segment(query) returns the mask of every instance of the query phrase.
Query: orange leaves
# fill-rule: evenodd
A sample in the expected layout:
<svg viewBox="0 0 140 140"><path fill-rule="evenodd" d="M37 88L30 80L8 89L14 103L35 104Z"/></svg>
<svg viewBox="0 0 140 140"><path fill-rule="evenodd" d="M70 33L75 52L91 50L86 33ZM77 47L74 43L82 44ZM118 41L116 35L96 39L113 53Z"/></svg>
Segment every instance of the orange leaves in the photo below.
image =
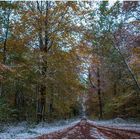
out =
<svg viewBox="0 0 140 140"><path fill-rule="evenodd" d="M73 11L77 11L78 9L78 8L75 2L71 1L69 1L68 0L67 5L73 9Z"/></svg>
<svg viewBox="0 0 140 140"><path fill-rule="evenodd" d="M14 72L14 70L8 66L4 65L5 64L0 63L0 81L3 81L5 78L3 75L4 72Z"/></svg>
<svg viewBox="0 0 140 140"><path fill-rule="evenodd" d="M88 41L89 40L90 41L94 39L93 33L87 32L86 32L84 36L86 38L84 39Z"/></svg>
<svg viewBox="0 0 140 140"><path fill-rule="evenodd" d="M138 47L134 48L132 48L132 52L133 52L132 58L130 63L136 65L138 64L139 63L140 66L140 59L139 61L140 57L140 48ZM137 64L136 64L136 63L137 63Z"/></svg>
<svg viewBox="0 0 140 140"><path fill-rule="evenodd" d="M140 48L138 47L134 48L132 50L134 54L140 55Z"/></svg>
<svg viewBox="0 0 140 140"><path fill-rule="evenodd" d="M11 71L13 70L9 67L5 65L0 63L0 71Z"/></svg>
<svg viewBox="0 0 140 140"><path fill-rule="evenodd" d="M97 66L99 66L101 62L100 61L99 56L94 55L92 59L92 63Z"/></svg>
<svg viewBox="0 0 140 140"><path fill-rule="evenodd" d="M133 48L133 50L132 48L133 54L129 63L132 67L135 72L137 73L138 72L139 74L140 64L140 49L138 46L137 48Z"/></svg>

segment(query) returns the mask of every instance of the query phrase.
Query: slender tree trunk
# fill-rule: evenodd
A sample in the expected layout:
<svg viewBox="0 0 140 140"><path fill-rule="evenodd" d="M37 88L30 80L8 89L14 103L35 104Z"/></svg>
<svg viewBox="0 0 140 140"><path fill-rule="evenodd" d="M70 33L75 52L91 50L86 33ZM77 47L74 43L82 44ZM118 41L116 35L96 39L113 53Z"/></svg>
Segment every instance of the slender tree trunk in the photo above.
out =
<svg viewBox="0 0 140 140"><path fill-rule="evenodd" d="M126 61L120 50L119 46L118 49L119 47L119 52L123 60L123 61L127 68L132 78L135 83L136 86L140 93L140 86L135 76L130 67Z"/></svg>
<svg viewBox="0 0 140 140"><path fill-rule="evenodd" d="M0 98L2 95L2 82L0 82Z"/></svg>
<svg viewBox="0 0 140 140"><path fill-rule="evenodd" d="M37 120L38 122L43 121L44 121L45 117L45 113L46 99L46 86L42 84L41 84L39 89L39 93L40 95L38 100L37 111Z"/></svg>
<svg viewBox="0 0 140 140"><path fill-rule="evenodd" d="M22 116L26 117L22 114L21 115L22 111L22 110L24 106L25 100L24 95L22 91L23 91L23 88L21 84L19 82L21 81L18 80L15 86L16 86L15 89L16 87L15 96L15 108L18 110L17 115L17 120L26 119L21 117Z"/></svg>
<svg viewBox="0 0 140 140"><path fill-rule="evenodd" d="M117 93L117 84L118 83L114 82L114 87L113 85L114 91L114 95L118 94Z"/></svg>
<svg viewBox="0 0 140 140"><path fill-rule="evenodd" d="M115 45L116 44L115 40L115 36L114 39L113 44L114 42L114 48L117 50L121 57L124 63L124 64L129 72L131 77L132 77L133 80L137 88L137 93L140 93L140 85L135 75L127 62L124 57L119 46Z"/></svg>
<svg viewBox="0 0 140 140"><path fill-rule="evenodd" d="M52 121L52 117L53 109L53 92L51 95L49 106L49 120Z"/></svg>
<svg viewBox="0 0 140 140"><path fill-rule="evenodd" d="M10 13L11 13L10 9L9 8L9 12L7 16L7 25L5 34L5 38L3 46L3 64L6 64L6 60L7 56L6 58L7 52L7 41L9 29Z"/></svg>
<svg viewBox="0 0 140 140"><path fill-rule="evenodd" d="M9 8L9 12L7 16L7 24L6 29L4 42L3 47L3 64L6 64L7 54L7 41L9 29L9 24L11 11ZM3 94L3 84L0 80L0 96L4 95Z"/></svg>
<svg viewBox="0 0 140 140"><path fill-rule="evenodd" d="M99 119L102 119L103 118L102 105L101 91L100 78L100 70L101 69L97 68L97 79L98 77L97 81L97 85L98 89L97 93L98 93L99 107Z"/></svg>

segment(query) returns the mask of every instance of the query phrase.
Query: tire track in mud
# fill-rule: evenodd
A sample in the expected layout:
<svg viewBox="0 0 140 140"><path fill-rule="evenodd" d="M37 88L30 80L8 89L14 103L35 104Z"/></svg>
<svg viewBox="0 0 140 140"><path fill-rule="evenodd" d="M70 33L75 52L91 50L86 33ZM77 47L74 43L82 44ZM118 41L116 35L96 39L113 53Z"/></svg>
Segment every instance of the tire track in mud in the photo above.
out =
<svg viewBox="0 0 140 140"><path fill-rule="evenodd" d="M48 133L50 134L45 134L41 136L36 137L36 139L60 139L66 134L74 128L75 128L75 127L77 124L76 125L63 129L59 131Z"/></svg>
<svg viewBox="0 0 140 140"><path fill-rule="evenodd" d="M99 125L98 127L98 125L94 125L89 123L90 126L91 124L91 126L96 128L101 132L110 138L116 138L125 139L123 138L128 139L132 138L139 139L140 137L140 132L132 130L128 130L120 128L108 127L103 126Z"/></svg>

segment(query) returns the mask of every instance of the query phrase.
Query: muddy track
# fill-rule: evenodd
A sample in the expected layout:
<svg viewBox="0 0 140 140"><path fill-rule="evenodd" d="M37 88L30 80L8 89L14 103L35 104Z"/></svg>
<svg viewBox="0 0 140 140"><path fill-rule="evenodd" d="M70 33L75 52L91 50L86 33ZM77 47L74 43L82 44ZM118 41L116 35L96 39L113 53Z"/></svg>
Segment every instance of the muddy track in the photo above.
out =
<svg viewBox="0 0 140 140"><path fill-rule="evenodd" d="M116 128L107 127L101 126L92 125L92 127L96 128L98 131L99 132L105 135L106 137L114 139L114 138L117 139L117 138L122 139L138 138L140 138L140 132L129 130L120 129ZM90 123L89 125L91 125Z"/></svg>
<svg viewBox="0 0 140 140"><path fill-rule="evenodd" d="M140 138L140 132L132 130L128 130L120 128L109 127L101 126L99 126L93 125L91 126L96 128L101 132L105 133L107 136L109 132L110 133L111 133L113 137L113 135L116 136L111 138L123 138L121 139L125 138L129 139L130 138ZM90 123L89 125L91 125Z"/></svg>
<svg viewBox="0 0 140 140"><path fill-rule="evenodd" d="M37 137L35 138L40 139L60 139L64 138L71 139L98 139L102 138L119 139L140 139L140 131L131 130L127 130L122 128L103 126L99 125L95 125L91 123L86 120L81 120L81 121L73 126L67 128L59 131L54 132Z"/></svg>

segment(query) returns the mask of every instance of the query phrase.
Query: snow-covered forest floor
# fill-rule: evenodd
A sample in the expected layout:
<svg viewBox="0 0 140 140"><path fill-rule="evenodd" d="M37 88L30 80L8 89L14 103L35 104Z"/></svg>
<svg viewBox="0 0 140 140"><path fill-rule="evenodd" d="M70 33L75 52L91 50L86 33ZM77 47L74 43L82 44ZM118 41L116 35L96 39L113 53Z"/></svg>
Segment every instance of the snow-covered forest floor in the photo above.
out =
<svg viewBox="0 0 140 140"><path fill-rule="evenodd" d="M26 123L28 122L23 122L15 124L7 124L3 126L4 125L0 125L0 137L1 139L14 138L33 138L44 135L54 132L62 131L72 127L78 126L78 124L80 121L80 119L78 118L76 119L67 120L63 120L53 123L40 123L36 125L30 124ZM106 121L99 121L93 120L95 121L88 120L87 123L94 126L94 125L100 127L98 126L108 127L106 128L112 127L110 128L129 130L133 130L139 133L140 131L140 123L132 121L126 121L122 119L118 118L115 119ZM94 132L93 134L95 137L95 135L97 136L97 133ZM101 138L100 137L96 137L99 138ZM104 136L103 138L105 138ZM69 132L69 129L68 130Z"/></svg>
<svg viewBox="0 0 140 140"><path fill-rule="evenodd" d="M79 122L79 119L72 119L70 120L63 120L53 123L44 123L46 122L42 123L42 122L36 125L34 124L28 124L27 122L23 122L15 124L7 124L3 126L2 124L0 127L0 139L15 138L31 138L42 135L43 134L47 134L51 132L57 131L68 127L74 125Z"/></svg>

